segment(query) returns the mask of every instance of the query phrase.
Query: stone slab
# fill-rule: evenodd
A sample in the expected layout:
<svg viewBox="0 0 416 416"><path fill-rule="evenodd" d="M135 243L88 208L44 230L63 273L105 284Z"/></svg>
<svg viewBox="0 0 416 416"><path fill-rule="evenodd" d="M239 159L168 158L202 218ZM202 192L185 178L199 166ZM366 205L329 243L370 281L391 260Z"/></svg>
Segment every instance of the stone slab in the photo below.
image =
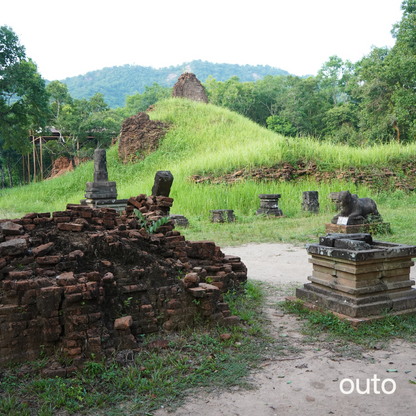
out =
<svg viewBox="0 0 416 416"><path fill-rule="evenodd" d="M400 296L389 296L386 292L374 293L356 298L337 293L331 289L309 283L304 285L304 287L296 289L296 298L311 302L316 305L330 310L339 313L356 318L382 314L387 311L391 311L395 312L408 310L416 308L416 289L411 289L403 290Z"/></svg>
<svg viewBox="0 0 416 416"><path fill-rule="evenodd" d="M325 234L332 233L342 233L346 234L361 233L380 234L379 233L391 233L390 223L386 223L381 223L364 224L352 225L343 225L328 223L325 224Z"/></svg>
<svg viewBox="0 0 416 416"><path fill-rule="evenodd" d="M354 327L358 327L360 324L370 322L377 321L385 318L385 315L375 315L367 317L354 318L337 312L329 311L340 319L344 320L350 323ZM325 313L325 309L318 305L312 302L302 301L302 306L310 310L317 310ZM387 316L402 316L416 314L416 308L405 310L401 311L391 312ZM290 296L285 298L288 302L299 302L299 299L294 296Z"/></svg>

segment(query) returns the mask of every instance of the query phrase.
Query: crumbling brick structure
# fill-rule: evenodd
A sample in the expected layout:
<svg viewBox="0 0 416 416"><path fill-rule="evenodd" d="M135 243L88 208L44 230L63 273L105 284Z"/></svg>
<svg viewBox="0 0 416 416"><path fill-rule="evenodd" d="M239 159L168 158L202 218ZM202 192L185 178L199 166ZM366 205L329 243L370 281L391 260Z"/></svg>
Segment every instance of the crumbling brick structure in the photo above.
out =
<svg viewBox="0 0 416 416"><path fill-rule="evenodd" d="M149 223L165 216L173 201L170 197L140 195L131 199L122 215L109 208L96 209L85 206L69 204L66 210L51 213L31 213L18 220L1 220L0 228L0 367L9 361L20 362L36 359L41 354L53 355L59 353L71 359L75 365L86 358L108 356L118 349L138 348L137 338L142 334L180 329L192 324L197 313L204 316L213 323L233 325L238 323L238 318L231 315L227 304L222 301L222 294L246 281L248 271L238 257L225 256L213 242L187 242L174 227L172 219L150 235L134 213L137 208ZM61 369L59 374L64 376L67 369Z"/></svg>
<svg viewBox="0 0 416 416"><path fill-rule="evenodd" d="M165 135L169 127L167 124L156 120L150 120L149 116L144 112L139 112L139 113L124 120L121 129L119 138L118 151L119 157L125 162L141 160L150 153L156 150L160 139Z"/></svg>
<svg viewBox="0 0 416 416"><path fill-rule="evenodd" d="M184 72L178 79L173 88L172 97L181 97L189 99L195 101L200 101L208 103L208 98L204 87L193 73Z"/></svg>

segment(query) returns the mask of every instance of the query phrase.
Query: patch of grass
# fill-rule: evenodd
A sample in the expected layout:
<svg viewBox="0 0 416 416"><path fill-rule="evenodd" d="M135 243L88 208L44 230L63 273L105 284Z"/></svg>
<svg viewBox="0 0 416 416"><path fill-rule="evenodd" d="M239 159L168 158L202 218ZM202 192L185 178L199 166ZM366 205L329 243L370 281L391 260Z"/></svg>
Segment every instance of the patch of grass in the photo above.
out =
<svg viewBox="0 0 416 416"><path fill-rule="evenodd" d="M191 175L218 174L251 167L269 167L286 161L296 165L299 160L316 163L321 173L347 167L375 169L401 164L408 160L413 160L416 153L416 144L406 145L391 144L374 146L370 148L353 148L325 143L308 138L286 138L258 125L238 114L223 108L181 99L170 99L159 102L150 117L173 124L157 149L141 162L124 164L119 161L116 145L107 151L107 163L110 181L117 181L118 198L128 198L142 193L150 194L156 170L170 170L175 178L171 192L174 202L171 212L184 215L190 218L192 225L199 218L208 222L209 210L218 209L234 209L238 223L246 224L246 232L240 231L240 242L248 242L253 230L260 230L253 235L256 242L264 232L266 241L274 239L267 229L270 224L254 216L259 204L258 195L262 193L278 193L282 195L279 205L288 219L294 219L293 227L285 222L275 237L276 241L297 239L308 240L308 235L323 227L332 217L332 208L327 197L328 193L348 189L353 193L375 199L385 220L404 230L409 230L409 208L412 212L416 206L416 195L406 195L402 191L386 192L382 187L377 195L365 187L343 182L317 183L306 179L294 182L266 182L244 181L232 185L224 184L216 185L191 183L188 179ZM21 187L1 190L0 218L15 218L30 212L46 212L64 210L67 203L78 203L84 196L86 183L93 179L93 161L80 165L75 171L54 179ZM316 217L301 212L302 191L317 190L320 196L320 215ZM212 228L212 232L216 234L216 229L204 223L204 228ZM233 238L227 238L230 244Z"/></svg>
<svg viewBox="0 0 416 416"><path fill-rule="evenodd" d="M373 347L376 343L387 342L396 338L401 338L413 343L416 341L416 315L400 316L386 314L382 319L360 324L357 328L352 327L348 322L339 318L329 311L312 311L304 307L302 301L294 302L285 301L280 303L280 306L287 312L298 315L304 321L303 330L304 335L313 336L325 333L329 339L341 339L345 342L351 342L369 348Z"/></svg>
<svg viewBox="0 0 416 416"><path fill-rule="evenodd" d="M264 358L284 355L287 348L267 334L266 322L262 314L262 307L264 303L264 292L262 284L250 282L244 287L245 297L232 292L225 296L230 303L233 314L240 316L241 325L230 328L202 326L198 329L189 328L178 333L163 335L170 345L165 349L152 349L149 343L162 335L150 335L143 338L142 347L137 351L122 351L110 359L100 362L87 362L82 371L69 379L58 379L42 378L38 373L18 378L19 367L7 368L0 379L0 414L31 415L49 415L65 411L71 414L144 415L162 407L173 410L179 406L192 389L201 388L210 390L216 388L227 388L237 385L247 388L251 387L246 378L250 370L256 367ZM219 336L224 333L230 333L230 339L222 341ZM30 363L33 369L41 367L35 363ZM27 411L25 403L30 404Z"/></svg>

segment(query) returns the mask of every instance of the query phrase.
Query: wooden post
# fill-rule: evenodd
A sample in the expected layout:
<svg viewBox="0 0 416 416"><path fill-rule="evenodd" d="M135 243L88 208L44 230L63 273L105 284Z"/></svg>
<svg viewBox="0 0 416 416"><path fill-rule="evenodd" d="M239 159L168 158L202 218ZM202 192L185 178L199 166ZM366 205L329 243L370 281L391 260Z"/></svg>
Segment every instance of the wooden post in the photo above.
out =
<svg viewBox="0 0 416 416"><path fill-rule="evenodd" d="M34 178L34 182L36 182L36 161L35 144L35 140L34 136L32 136L33 138L33 162Z"/></svg>
<svg viewBox="0 0 416 416"><path fill-rule="evenodd" d="M41 168L41 179L43 182L43 176L44 178L43 172L44 174L43 169L43 162L42 145L42 139L43 141L42 137L39 138L40 142L40 152Z"/></svg>
<svg viewBox="0 0 416 416"><path fill-rule="evenodd" d="M28 183L30 186L30 154L29 152L27 156L28 158L28 165L27 163L28 169Z"/></svg>
<svg viewBox="0 0 416 416"><path fill-rule="evenodd" d="M26 183L25 178L25 159L24 155L22 155L23 167L23 185L27 184Z"/></svg>

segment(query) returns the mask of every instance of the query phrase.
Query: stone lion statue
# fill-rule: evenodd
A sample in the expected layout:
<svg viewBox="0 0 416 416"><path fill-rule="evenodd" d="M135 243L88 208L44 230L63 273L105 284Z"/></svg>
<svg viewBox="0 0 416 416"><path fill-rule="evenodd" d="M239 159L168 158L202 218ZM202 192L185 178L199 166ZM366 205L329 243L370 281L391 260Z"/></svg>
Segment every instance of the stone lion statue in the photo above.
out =
<svg viewBox="0 0 416 416"><path fill-rule="evenodd" d="M368 223L373 222L382 222L382 219L377 209L376 203L371 198L360 198L355 194L351 194L350 191L342 191L338 193L337 201L341 206L341 211L338 215L334 216L331 222L336 225L339 217L348 217L348 224L351 225Z"/></svg>

